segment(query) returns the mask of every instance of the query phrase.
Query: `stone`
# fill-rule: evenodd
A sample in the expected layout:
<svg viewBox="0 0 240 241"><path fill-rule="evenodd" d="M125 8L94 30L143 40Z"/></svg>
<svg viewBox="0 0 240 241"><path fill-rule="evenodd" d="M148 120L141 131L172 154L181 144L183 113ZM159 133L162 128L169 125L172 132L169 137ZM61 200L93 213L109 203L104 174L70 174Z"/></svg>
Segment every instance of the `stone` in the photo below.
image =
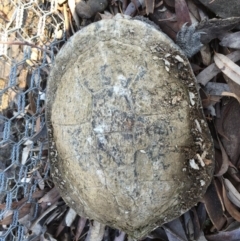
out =
<svg viewBox="0 0 240 241"><path fill-rule="evenodd" d="M108 0L90 0L86 1L81 0L77 1L76 2L76 11L79 17L84 18L82 19L87 19L93 17L96 13L104 11L108 5Z"/></svg>

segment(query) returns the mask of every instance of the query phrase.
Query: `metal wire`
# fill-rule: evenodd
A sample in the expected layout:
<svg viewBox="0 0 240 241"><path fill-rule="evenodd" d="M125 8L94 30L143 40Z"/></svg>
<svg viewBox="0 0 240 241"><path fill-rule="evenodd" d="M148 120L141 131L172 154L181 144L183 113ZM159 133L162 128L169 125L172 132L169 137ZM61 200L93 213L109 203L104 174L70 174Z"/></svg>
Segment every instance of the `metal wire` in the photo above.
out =
<svg viewBox="0 0 240 241"><path fill-rule="evenodd" d="M64 29L62 17L57 13L57 0L49 0L45 1L33 0L0 0L1 10L7 17L7 21L0 21L0 134L0 237L0 241L19 241L28 240L26 227L19 222L19 219L22 214L22 206L17 204L26 197L25 203L32 204L33 209L32 220L37 219L38 208L38 204L33 195L36 191L40 189L40 181L49 179L49 166L46 160L43 164L43 150L46 139L38 139L33 141L33 137L43 126L45 121L44 116L44 108L46 81L47 75L59 45L63 40L64 36L60 39L56 39L54 34L61 28ZM31 45L39 45L48 51L41 51ZM42 179L39 181L39 172ZM31 42L30 46L26 45Z"/></svg>

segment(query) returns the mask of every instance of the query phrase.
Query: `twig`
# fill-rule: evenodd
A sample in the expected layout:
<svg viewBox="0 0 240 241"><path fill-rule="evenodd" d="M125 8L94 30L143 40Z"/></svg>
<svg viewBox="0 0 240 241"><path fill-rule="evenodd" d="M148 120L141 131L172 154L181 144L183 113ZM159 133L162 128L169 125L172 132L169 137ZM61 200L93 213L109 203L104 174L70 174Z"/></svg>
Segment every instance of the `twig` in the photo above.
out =
<svg viewBox="0 0 240 241"><path fill-rule="evenodd" d="M2 11L0 9L0 19L2 19L6 22L9 22L7 15Z"/></svg>
<svg viewBox="0 0 240 241"><path fill-rule="evenodd" d="M68 39L70 37L69 28L69 20L67 10L67 3L64 3L63 6L64 20L65 28L67 36Z"/></svg>
<svg viewBox="0 0 240 241"><path fill-rule="evenodd" d="M4 42L6 41L0 41L0 44L15 45L25 45L29 46L33 48L36 48L40 50L45 51L50 54L51 54L51 51L48 50L37 46L26 41L23 42L19 41L10 41Z"/></svg>

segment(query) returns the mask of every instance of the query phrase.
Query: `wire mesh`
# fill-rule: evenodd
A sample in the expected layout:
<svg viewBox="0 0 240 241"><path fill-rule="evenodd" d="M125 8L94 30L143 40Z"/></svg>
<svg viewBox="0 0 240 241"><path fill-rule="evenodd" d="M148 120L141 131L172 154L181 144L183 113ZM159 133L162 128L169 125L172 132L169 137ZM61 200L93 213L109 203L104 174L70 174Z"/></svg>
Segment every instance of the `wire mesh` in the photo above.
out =
<svg viewBox="0 0 240 241"><path fill-rule="evenodd" d="M28 232L28 228L30 224L29 220L35 220L38 210L37 191L44 188L44 181L49 180L49 166L47 156L47 143L46 138L37 137L37 133L44 129L44 108L46 80L54 57L64 40L64 35L59 36L58 31L64 32L64 25L62 16L56 11L57 3L55 0L44 1L38 0L0 0L0 240L3 241L9 240L13 241L32 240L33 238ZM28 218L26 221L26 212L29 212Z"/></svg>

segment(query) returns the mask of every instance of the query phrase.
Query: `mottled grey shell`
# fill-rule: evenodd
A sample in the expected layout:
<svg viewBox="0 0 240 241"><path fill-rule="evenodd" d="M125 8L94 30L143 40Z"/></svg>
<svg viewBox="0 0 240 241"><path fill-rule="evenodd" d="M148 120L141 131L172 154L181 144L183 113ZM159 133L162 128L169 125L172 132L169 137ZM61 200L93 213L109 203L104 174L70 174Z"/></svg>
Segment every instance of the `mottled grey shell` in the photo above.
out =
<svg viewBox="0 0 240 241"><path fill-rule="evenodd" d="M47 118L50 147L49 154L53 179L63 198L78 214L122 230L136 238L142 237L156 227L177 217L190 208L203 196L211 179L213 167L213 149L212 142L202 110L192 71L187 59L171 39L148 24L135 20L119 19L121 20L104 20L91 24L75 34L63 47L57 56L48 81L46 118Z"/></svg>

